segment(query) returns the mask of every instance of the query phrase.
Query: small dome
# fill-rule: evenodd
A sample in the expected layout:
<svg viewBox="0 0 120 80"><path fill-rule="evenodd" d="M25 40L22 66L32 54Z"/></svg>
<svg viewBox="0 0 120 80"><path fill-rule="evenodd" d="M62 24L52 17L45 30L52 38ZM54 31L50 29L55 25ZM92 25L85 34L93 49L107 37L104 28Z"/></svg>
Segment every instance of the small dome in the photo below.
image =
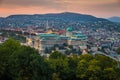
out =
<svg viewBox="0 0 120 80"><path fill-rule="evenodd" d="M68 31L70 32L73 31L72 27L68 27L67 30Z"/></svg>

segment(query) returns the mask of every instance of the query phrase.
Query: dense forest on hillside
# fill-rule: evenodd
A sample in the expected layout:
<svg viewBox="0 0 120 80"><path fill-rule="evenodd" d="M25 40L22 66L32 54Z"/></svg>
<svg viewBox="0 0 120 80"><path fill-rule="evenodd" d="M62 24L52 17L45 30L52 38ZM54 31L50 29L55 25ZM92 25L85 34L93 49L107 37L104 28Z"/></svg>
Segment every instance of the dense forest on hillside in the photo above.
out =
<svg viewBox="0 0 120 80"><path fill-rule="evenodd" d="M120 66L118 65L119 63L107 57L100 55L92 56L94 55L89 54L77 56L78 55L67 56L62 54L57 51L50 53L50 57L40 56L38 52L38 51L33 48L26 46L20 45L20 43L19 42L12 39L10 39L1 45L0 46L0 80L120 80Z"/></svg>

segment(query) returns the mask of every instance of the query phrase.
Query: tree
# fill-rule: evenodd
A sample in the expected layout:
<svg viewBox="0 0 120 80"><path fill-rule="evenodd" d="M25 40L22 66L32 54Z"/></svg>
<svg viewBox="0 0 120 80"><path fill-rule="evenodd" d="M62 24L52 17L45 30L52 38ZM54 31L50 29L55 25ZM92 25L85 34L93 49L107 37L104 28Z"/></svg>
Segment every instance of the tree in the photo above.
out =
<svg viewBox="0 0 120 80"><path fill-rule="evenodd" d="M69 45L69 48L72 49L73 49L73 45Z"/></svg>
<svg viewBox="0 0 120 80"><path fill-rule="evenodd" d="M63 43L63 46L66 47L69 45L67 43Z"/></svg>
<svg viewBox="0 0 120 80"><path fill-rule="evenodd" d="M0 51L2 56L3 55L5 54L6 55L11 55L15 50L19 49L20 45L19 41L17 41L13 39L9 39L5 41L2 45Z"/></svg>
<svg viewBox="0 0 120 80"><path fill-rule="evenodd" d="M79 60L77 55L71 55L73 56L68 58L69 71L69 75L68 80L77 80L76 75L76 74L77 67Z"/></svg>
<svg viewBox="0 0 120 80"><path fill-rule="evenodd" d="M36 53L38 53L35 49L25 46L21 46L20 48L13 53L10 57L9 64L11 65L9 67L10 73L12 76L16 76L12 78L14 79L25 80L30 80L31 78L33 69L32 68L30 64L32 60L37 59L33 57L39 54Z"/></svg>
<svg viewBox="0 0 120 80"><path fill-rule="evenodd" d="M59 78L59 74L53 73L52 78L52 80L62 80Z"/></svg>
<svg viewBox="0 0 120 80"><path fill-rule="evenodd" d="M101 80L102 72L100 64L98 60L92 59L94 60L90 60L88 64L89 65L87 71L87 75L89 78L89 80Z"/></svg>
<svg viewBox="0 0 120 80"><path fill-rule="evenodd" d="M70 75L69 76L69 72L68 59L67 58L63 58L60 57L56 58L52 59L54 58L51 59L50 57L49 63L50 61L51 68L52 68L54 73L53 74L55 78L55 74L58 76L56 77L62 80L67 80Z"/></svg>
<svg viewBox="0 0 120 80"><path fill-rule="evenodd" d="M49 58L52 59L65 58L65 57L66 56L61 53L57 51L53 51L55 52L51 53Z"/></svg>
<svg viewBox="0 0 120 80"><path fill-rule="evenodd" d="M110 80L119 80L117 79L116 70L115 72L114 68L107 68L105 69L104 70L104 80L107 80L105 79Z"/></svg>
<svg viewBox="0 0 120 80"><path fill-rule="evenodd" d="M100 65L102 69L102 70L106 68L111 67L113 68L117 66L117 62L113 60L108 57L101 55L96 55L95 58L98 62L99 60Z"/></svg>
<svg viewBox="0 0 120 80"><path fill-rule="evenodd" d="M76 76L78 79L79 80L79 79L82 80L87 80L88 78L87 74L88 62L85 60L80 60L78 64L76 72Z"/></svg>
<svg viewBox="0 0 120 80"><path fill-rule="evenodd" d="M49 65L45 60L44 58L39 55L38 51L33 48L25 46L21 46L21 48L13 53L13 55L11 55L9 63L10 65L11 63L10 68L10 72L12 77L13 75L13 79L18 80L41 80L39 79L45 80L49 80L47 79L51 80L52 77L49 75L51 74Z"/></svg>
<svg viewBox="0 0 120 80"><path fill-rule="evenodd" d="M71 53L71 51L67 49L66 48L65 53L66 55L70 55Z"/></svg>
<svg viewBox="0 0 120 80"><path fill-rule="evenodd" d="M46 53L50 53L51 52L50 49L49 49L46 47L44 52Z"/></svg>
<svg viewBox="0 0 120 80"><path fill-rule="evenodd" d="M119 55L120 53L120 46L116 51Z"/></svg>
<svg viewBox="0 0 120 80"><path fill-rule="evenodd" d="M88 54L84 55L80 55L80 58L78 59L82 60L85 59L83 60L89 61L95 58L92 56L94 55Z"/></svg>
<svg viewBox="0 0 120 80"><path fill-rule="evenodd" d="M0 80L42 80L40 79L45 80L49 80L47 79L51 80L52 78L52 72L48 62L42 57L39 55L38 51L33 48L26 46L22 46L16 41L11 39L9 40L8 40L3 44L0 46ZM10 52L7 52L8 51Z"/></svg>
<svg viewBox="0 0 120 80"><path fill-rule="evenodd" d="M9 39L5 41L0 47L0 79L6 80L11 79L11 76L9 74L9 68L8 70L9 63L7 62L11 59L9 59L12 54L17 50L19 49L20 45L21 44L17 41L12 39Z"/></svg>
<svg viewBox="0 0 120 80"><path fill-rule="evenodd" d="M94 56L89 54L85 55L79 55L81 56L75 55L69 56L69 57L57 51L51 53L49 58L47 58L40 56L37 50L28 46L21 46L19 42L12 39L10 39L8 40L0 46L0 80L102 80L120 80L120 76L119 78L120 72L119 74L120 68L116 67L117 62L105 56L99 55Z"/></svg>

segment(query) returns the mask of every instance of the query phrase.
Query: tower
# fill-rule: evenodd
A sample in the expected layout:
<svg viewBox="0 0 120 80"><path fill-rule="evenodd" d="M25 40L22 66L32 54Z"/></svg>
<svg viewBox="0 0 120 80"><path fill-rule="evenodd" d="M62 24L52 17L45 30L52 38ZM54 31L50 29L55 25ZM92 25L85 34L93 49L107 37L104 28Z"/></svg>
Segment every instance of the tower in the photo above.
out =
<svg viewBox="0 0 120 80"><path fill-rule="evenodd" d="M47 20L46 25L46 30L50 29L49 28L49 24Z"/></svg>
<svg viewBox="0 0 120 80"><path fill-rule="evenodd" d="M66 35L67 37L71 37L72 35L72 31L73 31L72 27L68 27L66 30Z"/></svg>

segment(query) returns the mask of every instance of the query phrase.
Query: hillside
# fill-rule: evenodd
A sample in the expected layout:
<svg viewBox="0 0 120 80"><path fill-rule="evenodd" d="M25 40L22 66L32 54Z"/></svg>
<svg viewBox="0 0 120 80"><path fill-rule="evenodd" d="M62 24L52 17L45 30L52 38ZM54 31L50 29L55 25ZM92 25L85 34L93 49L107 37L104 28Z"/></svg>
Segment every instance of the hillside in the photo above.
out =
<svg viewBox="0 0 120 80"><path fill-rule="evenodd" d="M101 18L97 18L91 15L81 14L68 12L64 12L64 13L45 14L41 14L27 15L11 15L5 18L1 18L0 20L1 24L0 22L0 27L27 27L31 26L36 27L40 27L45 28L46 24L46 20L47 21L49 22L49 26L52 27L59 29L63 29L69 26L71 26L74 28L72 29L79 30L79 27L86 26L86 27L95 28L107 28L113 30L115 28L116 30L120 30L120 29L118 29L120 26L120 25L109 21L106 19ZM117 27L114 27L115 26Z"/></svg>
<svg viewBox="0 0 120 80"><path fill-rule="evenodd" d="M112 17L107 19L112 22L116 22L120 23L120 17Z"/></svg>

